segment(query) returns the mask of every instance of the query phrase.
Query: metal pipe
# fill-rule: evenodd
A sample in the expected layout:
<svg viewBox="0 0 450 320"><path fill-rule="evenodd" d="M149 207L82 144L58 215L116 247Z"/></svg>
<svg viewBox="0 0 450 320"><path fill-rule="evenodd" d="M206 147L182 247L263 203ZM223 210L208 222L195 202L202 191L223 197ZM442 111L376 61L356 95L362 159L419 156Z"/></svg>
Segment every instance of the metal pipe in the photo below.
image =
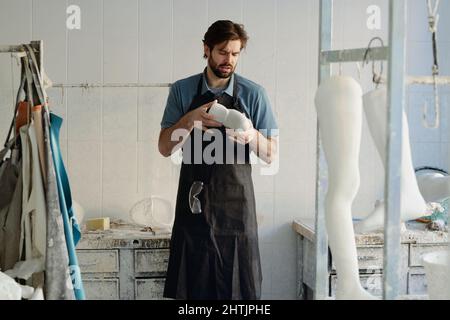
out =
<svg viewBox="0 0 450 320"><path fill-rule="evenodd" d="M325 299L329 296L328 289L328 241L326 229L325 212L324 208L327 179L327 167L320 141L319 126L317 122L317 131L316 164L317 162L316 173L315 226L315 255L316 259L314 288L314 299ZM333 0L320 0L319 47L319 54L323 51L331 50L332 41L332 24ZM329 64L323 64L319 63L319 85L322 80L330 77L331 73L331 68Z"/></svg>
<svg viewBox="0 0 450 320"><path fill-rule="evenodd" d="M52 87L57 88L76 88L78 87L88 89L88 88L97 87L170 87L172 83L75 83L69 84L57 83L52 85Z"/></svg>
<svg viewBox="0 0 450 320"><path fill-rule="evenodd" d="M407 79L407 84L411 85L414 84L430 85L434 85L434 81L433 76L408 76ZM450 85L450 76L437 76L436 79L436 84L439 85Z"/></svg>
<svg viewBox="0 0 450 320"><path fill-rule="evenodd" d="M399 270L400 245L401 241L400 232L401 219L400 221L401 205L400 201L401 183L402 136L402 115L404 107L405 84L405 80L406 4L406 0L390 0L389 7L389 43L390 45L389 56L388 89L388 119L387 163L385 175L385 199L386 209L385 213L384 244L383 292L383 298L391 300L396 299L399 295L399 281L400 277Z"/></svg>
<svg viewBox="0 0 450 320"><path fill-rule="evenodd" d="M346 62L353 62L364 61L364 56L368 48L357 48L355 49L336 50L328 51L322 51L320 54L320 63L323 65L331 63ZM370 60L388 60L388 47L384 46L385 47L370 47Z"/></svg>
<svg viewBox="0 0 450 320"><path fill-rule="evenodd" d="M24 50L22 46L20 45L2 45L4 46L0 46L0 53L8 53L19 52L23 52Z"/></svg>

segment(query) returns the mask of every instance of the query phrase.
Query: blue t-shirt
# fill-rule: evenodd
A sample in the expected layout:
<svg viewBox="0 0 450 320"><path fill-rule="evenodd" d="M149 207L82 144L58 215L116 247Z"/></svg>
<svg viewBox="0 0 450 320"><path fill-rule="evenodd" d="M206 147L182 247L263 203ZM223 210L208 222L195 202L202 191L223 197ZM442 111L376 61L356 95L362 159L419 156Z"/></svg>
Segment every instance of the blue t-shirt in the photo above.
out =
<svg viewBox="0 0 450 320"><path fill-rule="evenodd" d="M278 135L277 124L268 98L266 92L263 87L237 74L233 74L227 86L224 90L224 93L233 96L233 85L235 80L237 80L238 92L238 96L241 107L246 116L252 121L254 128L260 131L264 136L269 137ZM196 94L199 81L203 78L202 90L202 94L212 90L208 88L207 81L204 80L203 72L177 81L172 84L161 123L161 128L167 128L172 126L177 123L182 116L188 112L192 101Z"/></svg>

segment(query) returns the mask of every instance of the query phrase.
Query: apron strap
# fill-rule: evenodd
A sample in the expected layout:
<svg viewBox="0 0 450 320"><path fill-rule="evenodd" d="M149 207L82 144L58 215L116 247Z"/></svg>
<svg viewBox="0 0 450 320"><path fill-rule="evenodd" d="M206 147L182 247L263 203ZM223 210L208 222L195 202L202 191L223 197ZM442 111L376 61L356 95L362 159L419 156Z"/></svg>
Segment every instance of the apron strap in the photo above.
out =
<svg viewBox="0 0 450 320"><path fill-rule="evenodd" d="M33 80L34 87L36 90L39 101L43 108L46 104L45 93L43 89L43 83L41 77L41 73L38 67L36 58L32 48L28 45L25 45L27 56L29 62L31 73ZM34 103L32 106L34 107Z"/></svg>
<svg viewBox="0 0 450 320"><path fill-rule="evenodd" d="M214 168L215 164L216 163L214 163L210 165L198 164L190 164L193 166L194 174L195 179L197 179L203 183L204 184L208 184L211 178L212 172ZM199 97L202 95L201 89L202 90L203 81L206 81L206 75L207 69L205 66L202 76L201 76L197 86L197 91L196 96ZM203 145L203 137L204 133L202 130L202 142L201 142ZM195 148L192 149L191 152L194 152ZM192 130L196 130L195 128ZM201 129L196 129L199 130Z"/></svg>
<svg viewBox="0 0 450 320"><path fill-rule="evenodd" d="M205 184L209 184L213 172L217 166L216 162L209 165L203 164L193 165L194 171L194 177L198 178ZM239 104L238 96L238 89L237 80L234 76L233 89L233 108L238 109L236 110L243 111ZM201 77L197 86L197 96L200 96L203 83L203 81L206 81L206 76L207 68L205 67L204 71ZM225 130L222 130L222 133L225 134ZM222 161L226 161L225 157ZM202 142L203 144L203 139Z"/></svg>
<svg viewBox="0 0 450 320"><path fill-rule="evenodd" d="M13 116L7 136L4 146L7 147L8 141L10 140L11 134L15 125L16 119L16 117L18 110L20 99L21 94L24 90L25 83L26 79L25 74L25 68L23 64L21 66L21 80L19 88L16 95L16 99L14 112ZM16 133L14 129L14 142L16 139Z"/></svg>
<svg viewBox="0 0 450 320"><path fill-rule="evenodd" d="M27 111L27 125L29 125L31 121L31 109L32 109L34 105L33 92L33 81L29 64L29 62L25 59L24 58L23 63L25 70L26 77L27 91L28 106Z"/></svg>
<svg viewBox="0 0 450 320"><path fill-rule="evenodd" d="M5 143L5 147L9 140L17 119L17 114L19 110L20 98L22 91L25 91L26 97L32 106L33 102L32 85L33 82L30 69L28 62L26 58L22 58L21 62L21 81L16 97L16 103L14 113ZM27 110L27 125L29 125L31 121L31 106ZM14 135L16 138L16 132L14 129ZM24 88L26 83L26 89Z"/></svg>
<svg viewBox="0 0 450 320"><path fill-rule="evenodd" d="M17 136L16 136L11 139L11 140L6 143L5 144L5 148L0 151L0 164L2 163L4 158L10 149L12 149L17 138Z"/></svg>
<svg viewBox="0 0 450 320"><path fill-rule="evenodd" d="M234 78L233 89L233 107L237 110L241 112L243 112L243 111L239 103L238 94L238 86L237 84L238 82L235 74Z"/></svg>

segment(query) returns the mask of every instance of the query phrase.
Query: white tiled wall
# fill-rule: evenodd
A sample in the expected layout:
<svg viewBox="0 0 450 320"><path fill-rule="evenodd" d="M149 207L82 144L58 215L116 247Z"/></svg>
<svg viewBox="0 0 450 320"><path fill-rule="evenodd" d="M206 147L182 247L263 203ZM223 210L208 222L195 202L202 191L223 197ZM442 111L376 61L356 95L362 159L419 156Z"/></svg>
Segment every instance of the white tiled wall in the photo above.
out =
<svg viewBox="0 0 450 320"><path fill-rule="evenodd" d="M105 31L103 27L104 16L103 11L103 1L95 0L79 0L67 2L70 4L77 5L82 9L82 21L81 29L75 30L67 31L67 79L69 83L84 83L101 82L103 79L103 51L107 49L103 45L105 42L103 35ZM100 96L97 92L94 96ZM93 106L98 106L98 103Z"/></svg>
<svg viewBox="0 0 450 320"><path fill-rule="evenodd" d="M441 115L441 126L436 129L425 128L422 124L423 105L426 101L431 111L434 106L433 90L431 86L426 87L414 85L409 87L409 99L408 110L409 121L411 128L411 145L413 156L413 162L416 167L425 165L438 167L448 171L450 168L449 151L449 142L450 132L448 124L448 115L450 103L449 87L440 87ZM431 75L432 54L431 45L431 35L427 28L422 26L427 26L426 1L410 1L409 12L409 16L414 16L414 20L410 19L408 26L410 33L408 44L408 54L407 67L410 73L416 75L426 74ZM439 11L440 15L438 26L438 59L440 74L449 76L450 72L450 61L448 57L450 53L450 20L448 16L450 12L450 1L440 1Z"/></svg>
<svg viewBox="0 0 450 320"><path fill-rule="evenodd" d="M203 55L203 45L201 41L208 25L207 8L207 0L172 0L173 4L172 16L173 30L173 48L172 75L172 80L183 78L192 74L197 69L199 73L204 68ZM166 17L158 17L162 22L166 20Z"/></svg>
<svg viewBox="0 0 450 320"><path fill-rule="evenodd" d="M143 83L167 83L171 82L173 73L172 66L174 56L173 27L173 1L150 0L148 1L139 1L139 66L138 71L139 81Z"/></svg>
<svg viewBox="0 0 450 320"><path fill-rule="evenodd" d="M139 36L138 29L138 0L109 0L103 2L103 63L104 67L103 74L103 79L105 83L126 82L137 82L138 76L138 40Z"/></svg>
<svg viewBox="0 0 450 320"><path fill-rule="evenodd" d="M250 37L247 49L243 52L238 68L239 73L261 84L266 88L280 127L280 161L278 174L274 176L261 176L261 165L255 165L253 175L256 193L263 275L263 299L293 299L295 295L295 237L290 224L295 217L314 215L316 119L313 101L317 84L318 0L312 0L118 0L0 0L0 44L20 44L35 39L44 39L45 53L44 57L45 69L54 83L169 83L202 70L204 66L201 40L208 26L217 19L230 19L244 23ZM167 87L141 88L98 88L53 88L48 90L52 109L65 119L61 134L62 152L69 172L74 198L84 206L88 217L104 215L126 219L133 204L153 194L165 197L174 204L180 167L159 155L157 148L159 125L168 91ZM334 12L334 48L365 47L372 36L381 36L387 44L388 0L336 0ZM421 106L431 93L430 88L414 86L408 89L407 105L414 162L415 166L432 165L448 169L450 90L442 89L442 127L434 130L421 127ZM429 74L431 66L431 44L427 26L425 0L409 0L408 72L415 74ZM361 150L361 187L354 205L355 214L366 215L376 198L382 195L383 169L364 121ZM17 66L8 54L0 54L0 138L5 136L11 116L13 96L18 80ZM445 17L450 11L450 0L441 2L441 17L439 28L440 65L442 74L450 74L450 60L445 58L450 52L450 17ZM66 9L71 3L81 7L81 30L67 30L65 26ZM382 30L368 30L366 26L366 7L374 4L381 8ZM360 81L365 92L372 89L370 64L362 69ZM342 73L359 78L356 64L341 65ZM334 73L339 72L339 66L333 66Z"/></svg>

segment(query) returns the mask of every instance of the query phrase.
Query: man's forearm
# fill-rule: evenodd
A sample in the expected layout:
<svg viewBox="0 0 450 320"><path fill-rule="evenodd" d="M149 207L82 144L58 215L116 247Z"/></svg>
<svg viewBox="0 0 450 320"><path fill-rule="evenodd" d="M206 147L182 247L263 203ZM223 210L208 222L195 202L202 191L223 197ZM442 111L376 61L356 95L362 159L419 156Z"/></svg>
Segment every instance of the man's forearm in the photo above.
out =
<svg viewBox="0 0 450 320"><path fill-rule="evenodd" d="M186 116L183 116L177 123L170 127L162 129L160 133L158 145L159 151L163 156L167 157L171 155L175 151L176 151L175 147L181 147L187 137L193 129L194 125ZM178 132L173 136L178 139L172 140L173 133L177 130L179 130L179 134Z"/></svg>
<svg viewBox="0 0 450 320"><path fill-rule="evenodd" d="M267 138L263 135L257 130L255 128L256 134L254 139L249 143L251 151L255 152L258 157L267 163L270 164L274 158L276 154L277 150L277 137L271 138Z"/></svg>

